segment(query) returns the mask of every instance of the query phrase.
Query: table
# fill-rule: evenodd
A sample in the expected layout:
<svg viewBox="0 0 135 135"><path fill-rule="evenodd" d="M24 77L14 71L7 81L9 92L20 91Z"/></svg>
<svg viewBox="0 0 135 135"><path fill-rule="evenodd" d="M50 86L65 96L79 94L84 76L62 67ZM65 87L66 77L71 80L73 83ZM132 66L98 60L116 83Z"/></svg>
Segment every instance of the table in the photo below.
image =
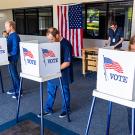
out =
<svg viewBox="0 0 135 135"><path fill-rule="evenodd" d="M87 71L97 71L97 67L98 53L98 48L83 48L82 51L82 73L85 77Z"/></svg>

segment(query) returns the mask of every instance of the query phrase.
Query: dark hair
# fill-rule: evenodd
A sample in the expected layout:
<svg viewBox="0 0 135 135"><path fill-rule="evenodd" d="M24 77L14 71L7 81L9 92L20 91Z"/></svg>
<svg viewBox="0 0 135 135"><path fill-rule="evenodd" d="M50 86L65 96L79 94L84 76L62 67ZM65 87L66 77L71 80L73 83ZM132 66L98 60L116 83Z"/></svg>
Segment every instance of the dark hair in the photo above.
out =
<svg viewBox="0 0 135 135"><path fill-rule="evenodd" d="M47 31L46 35L50 34L54 37L56 37L57 34L59 34L59 32L56 28L50 27Z"/></svg>
<svg viewBox="0 0 135 135"><path fill-rule="evenodd" d="M113 21L110 23L110 26L115 25L117 25L117 22Z"/></svg>
<svg viewBox="0 0 135 135"><path fill-rule="evenodd" d="M8 33L6 31L2 31L2 35L4 33Z"/></svg>
<svg viewBox="0 0 135 135"><path fill-rule="evenodd" d="M127 49L131 50L131 45L134 44L135 44L135 35L133 35L130 40L129 43L129 48Z"/></svg>

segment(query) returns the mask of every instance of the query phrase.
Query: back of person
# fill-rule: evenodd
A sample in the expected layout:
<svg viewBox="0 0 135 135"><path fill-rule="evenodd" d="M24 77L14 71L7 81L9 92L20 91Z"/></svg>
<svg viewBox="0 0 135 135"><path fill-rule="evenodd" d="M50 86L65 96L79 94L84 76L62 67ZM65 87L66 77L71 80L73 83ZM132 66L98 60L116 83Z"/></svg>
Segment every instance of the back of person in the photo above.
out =
<svg viewBox="0 0 135 135"><path fill-rule="evenodd" d="M19 35L15 32L12 33L11 32L7 38L7 40L8 46L7 44L9 56L9 60L10 62L14 61L12 62L17 62L19 57L20 52L19 45L20 39Z"/></svg>

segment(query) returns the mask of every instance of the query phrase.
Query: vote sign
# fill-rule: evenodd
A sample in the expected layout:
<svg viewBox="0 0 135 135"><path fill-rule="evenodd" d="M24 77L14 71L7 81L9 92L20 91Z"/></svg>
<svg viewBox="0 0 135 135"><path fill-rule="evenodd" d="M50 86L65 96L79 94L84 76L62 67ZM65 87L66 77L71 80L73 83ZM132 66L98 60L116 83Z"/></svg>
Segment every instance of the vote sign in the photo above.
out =
<svg viewBox="0 0 135 135"><path fill-rule="evenodd" d="M8 59L7 45L7 41L6 38L0 38L0 65L5 65L9 64Z"/></svg>
<svg viewBox="0 0 135 135"><path fill-rule="evenodd" d="M35 76L38 77L44 77L54 75L58 73L60 73L60 44L59 42L49 43L37 43L25 42L21 42L20 45L21 63L22 73L29 75Z"/></svg>
<svg viewBox="0 0 135 135"><path fill-rule="evenodd" d="M121 98L131 100L135 99L135 86L134 82L135 70L135 62L134 60L135 56L135 52L122 51L105 49L99 49L98 57L98 61L97 80L97 90L103 93L107 94Z"/></svg>

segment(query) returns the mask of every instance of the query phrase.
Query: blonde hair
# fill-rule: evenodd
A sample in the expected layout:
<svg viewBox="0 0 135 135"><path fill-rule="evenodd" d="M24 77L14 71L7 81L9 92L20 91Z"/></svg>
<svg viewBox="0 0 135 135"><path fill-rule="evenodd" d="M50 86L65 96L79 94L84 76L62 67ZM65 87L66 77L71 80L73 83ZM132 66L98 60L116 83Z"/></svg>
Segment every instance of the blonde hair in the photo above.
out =
<svg viewBox="0 0 135 135"><path fill-rule="evenodd" d="M8 23L9 23L11 27L15 30L16 30L16 23L14 21L10 20L5 22Z"/></svg>
<svg viewBox="0 0 135 135"><path fill-rule="evenodd" d="M130 40L129 43L129 47L128 48L130 52L131 50L131 45L135 44L135 35L133 35Z"/></svg>

